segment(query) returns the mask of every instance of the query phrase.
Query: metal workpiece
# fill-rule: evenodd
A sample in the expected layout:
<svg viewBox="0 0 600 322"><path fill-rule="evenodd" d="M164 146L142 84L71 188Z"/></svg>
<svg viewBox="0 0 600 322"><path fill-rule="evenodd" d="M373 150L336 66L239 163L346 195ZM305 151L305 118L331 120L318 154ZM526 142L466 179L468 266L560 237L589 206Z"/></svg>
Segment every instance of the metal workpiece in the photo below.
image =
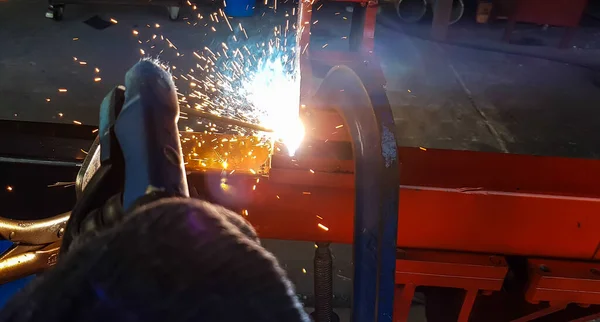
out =
<svg viewBox="0 0 600 322"><path fill-rule="evenodd" d="M250 123L224 116L217 115L199 110L195 109L186 109L186 111L180 113L183 115L189 115L200 118L227 125L235 126L245 128L254 131L269 133L273 133L273 129L268 128L257 124Z"/></svg>
<svg viewBox="0 0 600 322"><path fill-rule="evenodd" d="M391 321L393 308L394 286L394 276L398 219L399 173L396 144L393 129L393 116L383 88L367 90L359 78L349 67L337 66L330 70L316 93L312 102L313 107L334 109L340 114L351 136L355 170L354 258L353 321Z"/></svg>

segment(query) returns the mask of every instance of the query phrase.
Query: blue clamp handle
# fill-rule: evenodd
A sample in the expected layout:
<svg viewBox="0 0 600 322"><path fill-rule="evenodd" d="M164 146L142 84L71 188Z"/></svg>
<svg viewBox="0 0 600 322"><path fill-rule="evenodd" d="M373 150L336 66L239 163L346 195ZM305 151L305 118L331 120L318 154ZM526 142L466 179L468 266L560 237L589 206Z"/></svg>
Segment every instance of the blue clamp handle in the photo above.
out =
<svg viewBox="0 0 600 322"><path fill-rule="evenodd" d="M172 80L171 75L151 60L142 60L135 65L127 72L125 80L125 100L122 109L115 122L115 133L123 155L125 164L125 180L123 196L123 210L130 210L136 200L149 192L160 191L175 195L189 196L177 123L179 116L179 109L175 86Z"/></svg>

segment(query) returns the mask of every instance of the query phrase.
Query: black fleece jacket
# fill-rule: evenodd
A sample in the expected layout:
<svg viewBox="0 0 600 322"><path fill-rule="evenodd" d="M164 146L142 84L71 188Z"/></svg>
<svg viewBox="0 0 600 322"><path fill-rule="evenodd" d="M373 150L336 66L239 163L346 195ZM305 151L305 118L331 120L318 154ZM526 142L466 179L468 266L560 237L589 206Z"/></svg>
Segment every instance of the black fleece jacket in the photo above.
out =
<svg viewBox="0 0 600 322"><path fill-rule="evenodd" d="M197 200L173 198L156 201L139 208L122 223L97 235L74 244L70 251L51 269L36 279L10 301L0 314L0 321L23 322L84 322L158 321L165 322L209 321L240 322L246 321L265 322L277 321L304 322L309 321L294 293L294 289L273 256L261 247L254 231L244 219L227 209Z"/></svg>

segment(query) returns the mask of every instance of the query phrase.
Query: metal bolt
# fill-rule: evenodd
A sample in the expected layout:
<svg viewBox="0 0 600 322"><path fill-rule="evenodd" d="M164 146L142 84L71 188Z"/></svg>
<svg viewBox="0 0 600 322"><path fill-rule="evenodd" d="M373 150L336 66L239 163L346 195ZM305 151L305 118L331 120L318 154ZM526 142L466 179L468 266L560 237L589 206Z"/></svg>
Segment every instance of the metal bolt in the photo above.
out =
<svg viewBox="0 0 600 322"><path fill-rule="evenodd" d="M332 263L333 261L329 243L323 242L317 242L317 248L315 249L314 266L314 282L315 304L315 310L313 313L314 322L332 322L333 315L332 306L333 293L332 270Z"/></svg>
<svg viewBox="0 0 600 322"><path fill-rule="evenodd" d="M496 256L490 256L489 259L492 264L492 265L497 266L502 266L502 260Z"/></svg>

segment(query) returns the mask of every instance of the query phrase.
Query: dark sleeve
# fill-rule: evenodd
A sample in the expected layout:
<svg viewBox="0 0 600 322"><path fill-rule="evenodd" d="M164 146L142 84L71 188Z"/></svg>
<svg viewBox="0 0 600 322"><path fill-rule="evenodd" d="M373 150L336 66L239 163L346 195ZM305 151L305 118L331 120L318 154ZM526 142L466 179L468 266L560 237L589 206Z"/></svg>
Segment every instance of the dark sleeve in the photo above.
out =
<svg viewBox="0 0 600 322"><path fill-rule="evenodd" d="M0 321L42 321L46 322L87 321L109 322L130 321L221 321L225 322L254 321L309 321L296 297L292 286L274 257L259 245L254 231L242 218L226 209L193 199L164 199L140 208L123 223L73 248L54 268L35 280L11 300L0 314Z"/></svg>

